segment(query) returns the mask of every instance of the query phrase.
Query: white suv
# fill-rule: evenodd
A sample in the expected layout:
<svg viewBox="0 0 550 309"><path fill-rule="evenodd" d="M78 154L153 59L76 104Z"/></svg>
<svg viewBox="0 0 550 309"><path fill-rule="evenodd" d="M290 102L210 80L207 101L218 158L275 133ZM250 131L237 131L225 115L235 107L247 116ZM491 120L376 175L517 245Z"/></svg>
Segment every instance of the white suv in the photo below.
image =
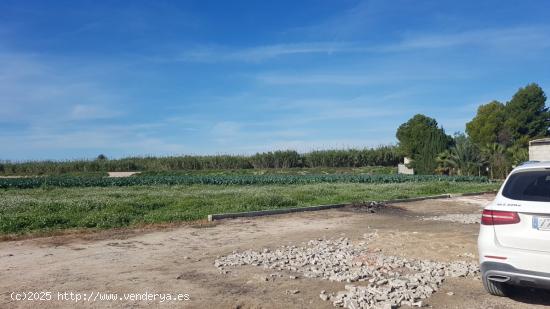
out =
<svg viewBox="0 0 550 309"><path fill-rule="evenodd" d="M524 286L550 289L550 162L527 162L512 171L498 193L494 201L483 210L482 219L478 241L478 246L481 270L484 287L491 295L506 296L512 286Z"/></svg>

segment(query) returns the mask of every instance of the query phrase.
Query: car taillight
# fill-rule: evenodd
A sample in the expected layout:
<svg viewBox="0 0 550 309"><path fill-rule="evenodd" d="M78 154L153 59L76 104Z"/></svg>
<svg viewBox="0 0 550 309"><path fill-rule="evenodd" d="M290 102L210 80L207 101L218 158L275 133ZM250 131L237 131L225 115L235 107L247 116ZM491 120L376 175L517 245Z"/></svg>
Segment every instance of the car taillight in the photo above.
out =
<svg viewBox="0 0 550 309"><path fill-rule="evenodd" d="M511 224L515 224L520 222L520 218L517 212L502 211L488 210L483 210L481 224L486 225L496 225Z"/></svg>

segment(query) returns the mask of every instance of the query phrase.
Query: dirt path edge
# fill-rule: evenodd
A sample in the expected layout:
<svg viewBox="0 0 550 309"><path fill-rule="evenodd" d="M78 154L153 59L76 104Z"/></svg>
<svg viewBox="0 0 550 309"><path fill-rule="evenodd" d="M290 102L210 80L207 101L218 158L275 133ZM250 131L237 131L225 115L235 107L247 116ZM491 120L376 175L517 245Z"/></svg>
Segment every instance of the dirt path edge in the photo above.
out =
<svg viewBox="0 0 550 309"><path fill-rule="evenodd" d="M275 215L299 212L316 211L329 209L340 208L352 205L351 203L346 203L342 204L336 204L311 206L292 208L267 210L231 213L212 214L207 216L209 222L225 219L230 219L246 217L254 217ZM497 191L482 191L484 192L465 193L449 194L445 194L428 196L409 198L378 201L374 201L372 202L389 204L394 203L402 203L419 201L433 199L446 198L450 198L462 196L472 196L493 193Z"/></svg>

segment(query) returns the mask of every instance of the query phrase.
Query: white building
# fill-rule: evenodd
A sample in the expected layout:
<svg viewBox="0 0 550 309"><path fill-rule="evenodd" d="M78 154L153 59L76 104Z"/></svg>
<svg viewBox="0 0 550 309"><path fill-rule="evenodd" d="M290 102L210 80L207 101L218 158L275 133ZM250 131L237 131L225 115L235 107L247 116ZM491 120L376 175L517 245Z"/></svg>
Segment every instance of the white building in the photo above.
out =
<svg viewBox="0 0 550 309"><path fill-rule="evenodd" d="M402 164L403 163L398 164L398 173L401 174L408 174L412 175L414 174L414 170L412 168L408 168L407 165L411 163L411 161L409 158L405 157L404 159L404 163Z"/></svg>
<svg viewBox="0 0 550 309"><path fill-rule="evenodd" d="M529 144L529 160L532 161L550 161L550 138L542 138L544 139L539 139L530 141Z"/></svg>

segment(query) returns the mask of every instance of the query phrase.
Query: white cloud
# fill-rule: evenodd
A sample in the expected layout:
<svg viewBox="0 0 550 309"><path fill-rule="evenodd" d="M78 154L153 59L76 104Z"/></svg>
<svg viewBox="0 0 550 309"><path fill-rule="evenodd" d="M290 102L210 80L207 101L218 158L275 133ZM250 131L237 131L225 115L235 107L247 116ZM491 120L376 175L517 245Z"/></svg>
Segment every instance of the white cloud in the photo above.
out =
<svg viewBox="0 0 550 309"><path fill-rule="evenodd" d="M1 120L29 125L34 123L85 119L104 118L111 118L121 114L117 110L120 98L100 84L89 78L80 77L70 68L51 59L46 59L30 54L10 52L12 53L0 53L0 99L0 112Z"/></svg>
<svg viewBox="0 0 550 309"><path fill-rule="evenodd" d="M224 122L219 122L215 124L212 128L212 132L215 136L224 137L226 138L235 136L239 134L242 126L240 123L227 121L222 121Z"/></svg>
<svg viewBox="0 0 550 309"><path fill-rule="evenodd" d="M76 120L82 120L103 119L107 119L116 117L122 114L121 113L108 107L97 105L86 105L78 104L73 106L70 114L70 118Z"/></svg>
<svg viewBox="0 0 550 309"><path fill-rule="evenodd" d="M101 71L97 66L89 70L84 65L75 70L75 64L64 60L20 52L0 52L0 127L6 126L7 130L0 130L0 141L5 145L10 145L9 149L2 149L2 158L32 159L57 158L61 155L69 157L75 154L95 152L124 151L128 153L165 152L184 151L180 145L171 143L147 134L154 123L124 126L115 124L125 115L120 110L120 106L127 102L102 83L96 71ZM100 127L96 120L101 120Z"/></svg>
<svg viewBox="0 0 550 309"><path fill-rule="evenodd" d="M166 139L150 134L150 129L140 126L124 126L111 126L75 129L69 131L47 127L36 127L28 131L11 134L0 135L0 143L12 145L9 149L5 149L2 154L3 158L17 158L18 160L43 159L49 158L55 159L80 158L85 158L91 153L104 153L110 156L129 156L153 154L158 155L168 155L181 154L189 151L188 147L178 142L172 142Z"/></svg>

